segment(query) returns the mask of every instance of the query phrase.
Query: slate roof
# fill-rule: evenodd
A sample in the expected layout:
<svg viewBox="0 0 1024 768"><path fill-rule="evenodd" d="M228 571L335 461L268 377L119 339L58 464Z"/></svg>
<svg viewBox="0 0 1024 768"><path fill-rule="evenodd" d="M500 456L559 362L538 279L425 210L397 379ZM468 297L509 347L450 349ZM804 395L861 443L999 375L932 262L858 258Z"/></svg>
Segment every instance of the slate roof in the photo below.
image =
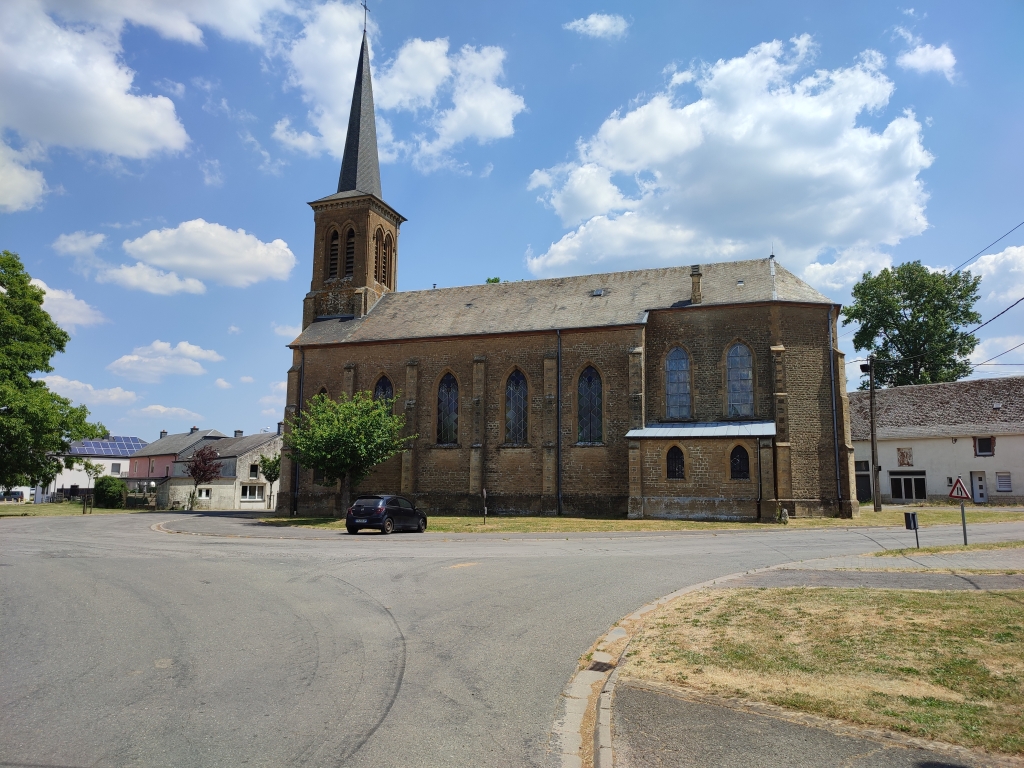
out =
<svg viewBox="0 0 1024 768"><path fill-rule="evenodd" d="M967 380L949 383L897 387L876 390L876 428L879 439L934 437L955 437L1024 434L1024 375L1001 378ZM870 440L870 399L867 391L849 392L852 434L853 440ZM1001 404L1000 408L994 409L992 404Z"/></svg>
<svg viewBox="0 0 1024 768"><path fill-rule="evenodd" d="M208 444L213 446L219 458L231 458L241 456L260 446L281 437L275 433L259 433L236 438L224 438L211 441L205 441L201 444L192 445L180 454L178 461L188 460L194 452L204 445Z"/></svg>
<svg viewBox="0 0 1024 768"><path fill-rule="evenodd" d="M290 346L294 347L346 343L626 325L645 323L648 310L685 307L691 305L691 266L684 266L495 284L474 285L443 289L386 293L366 316L353 320L330 319L310 324ZM771 259L702 264L701 306L759 302L773 300L825 304L834 303L776 262L774 279L771 273Z"/></svg>
<svg viewBox="0 0 1024 768"><path fill-rule="evenodd" d="M172 434L148 444L146 447L133 454L133 458L148 456L176 455L187 449L204 438L208 437L219 438L227 437L216 430L200 430L193 433L184 433Z"/></svg>
<svg viewBox="0 0 1024 768"><path fill-rule="evenodd" d="M371 194L382 200L370 66L367 35L364 31L356 73L347 134L339 180L338 193L357 191L364 194Z"/></svg>

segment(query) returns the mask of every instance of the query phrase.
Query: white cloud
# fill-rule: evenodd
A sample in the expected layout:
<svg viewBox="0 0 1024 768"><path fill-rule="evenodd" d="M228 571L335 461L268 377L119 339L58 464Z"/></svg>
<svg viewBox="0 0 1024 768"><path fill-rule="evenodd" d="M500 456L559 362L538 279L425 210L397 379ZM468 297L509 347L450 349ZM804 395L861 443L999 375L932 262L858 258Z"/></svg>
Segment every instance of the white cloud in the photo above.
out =
<svg viewBox="0 0 1024 768"><path fill-rule="evenodd" d="M76 402L88 405L127 405L133 403L138 399L135 392L118 387L103 389L96 389L92 385L76 380L71 380L59 375L50 375L41 378L52 391Z"/></svg>
<svg viewBox="0 0 1024 768"><path fill-rule="evenodd" d="M229 389L233 387L229 382L222 378L217 378L214 382L215 386L221 389Z"/></svg>
<svg viewBox="0 0 1024 768"><path fill-rule="evenodd" d="M896 62L901 68L913 70L919 73L938 72L942 73L949 82L954 80L956 59L948 45L944 43L937 48L929 44L918 45L914 49L902 53L897 57Z"/></svg>
<svg viewBox="0 0 1024 768"><path fill-rule="evenodd" d="M180 99L184 97L186 89L184 84L179 82L174 81L164 77L162 80L153 83L156 87L173 96Z"/></svg>
<svg viewBox="0 0 1024 768"><path fill-rule="evenodd" d="M269 386L272 393L262 397L258 400L261 405L272 407L269 413L279 413L285 404L287 389L287 382L281 381L279 382L272 382ZM268 414L268 411L263 411L264 414Z"/></svg>
<svg viewBox="0 0 1024 768"><path fill-rule="evenodd" d="M269 416L275 416L280 414L280 410L273 408L269 408L261 410L261 414Z"/></svg>
<svg viewBox="0 0 1024 768"><path fill-rule="evenodd" d="M234 335L241 334L241 329L233 324L228 327L228 333Z"/></svg>
<svg viewBox="0 0 1024 768"><path fill-rule="evenodd" d="M58 253L65 256L88 257L94 256L96 249L100 247L106 239L106 235L101 233L88 233L84 231L77 231L69 234L61 234L52 244L53 249Z"/></svg>
<svg viewBox="0 0 1024 768"><path fill-rule="evenodd" d="M274 159L270 154L248 130L240 134L244 143L252 147L253 151L261 157L262 161L258 167L258 170L269 175L278 176L287 162L280 159ZM278 129L275 126L275 135Z"/></svg>
<svg viewBox="0 0 1024 768"><path fill-rule="evenodd" d="M1013 351L1002 355L998 359L992 361L1004 364L1024 363L1024 347L1013 349L1019 345L1024 344L1024 336L1018 335L1007 335L1009 336L993 337L981 341L969 357L970 362L976 365L989 360L997 355L1012 349ZM997 369L1005 366L986 366L979 367L978 372L990 374L997 373Z"/></svg>
<svg viewBox="0 0 1024 768"><path fill-rule="evenodd" d="M266 243L241 229L235 230L199 218L172 228L152 230L139 238L125 241L122 246L128 254L141 262L134 267L122 267L104 275L103 279L154 293L170 293L182 291L201 293L204 289L202 279L233 287L245 287L267 279L286 280L297 260L283 240L278 239ZM173 271L167 275L152 267Z"/></svg>
<svg viewBox="0 0 1024 768"><path fill-rule="evenodd" d="M880 248L924 232L926 194L919 174L933 159L921 144L921 125L910 111L891 120L880 132L858 123L859 115L886 107L894 86L881 70L885 57L867 50L851 66L802 74L816 50L812 38L802 35L787 48L779 40L755 46L743 56L700 67L695 83L701 97L689 103L671 87L623 111L615 111L590 138L579 142L577 160L532 174L529 187L547 189L544 199L567 223L581 223L539 255L527 254L528 268L537 275L564 274L766 256L773 240L781 261L799 273L825 254L839 254L837 263L820 265L808 275L825 286L842 283L865 264L881 264Z"/></svg>
<svg viewBox="0 0 1024 768"><path fill-rule="evenodd" d="M167 375L201 375L207 372L198 361L220 361L225 359L214 350L207 350L183 340L173 347L170 343L157 340L149 345L135 348L132 354L122 356L107 366L108 370L136 381L151 383L158 383Z"/></svg>
<svg viewBox="0 0 1024 768"><path fill-rule="evenodd" d="M140 409L130 411L129 415L136 417L169 418L172 419L185 419L199 421L205 419L202 415L181 407L169 407L157 404L153 404Z"/></svg>
<svg viewBox="0 0 1024 768"><path fill-rule="evenodd" d="M802 277L827 294L845 290L861 279L865 272L870 271L874 274L893 265L890 255L869 247L859 247L855 246L837 254L833 263L811 263L803 270Z"/></svg>
<svg viewBox="0 0 1024 768"><path fill-rule="evenodd" d="M301 326L279 325L276 323L272 323L272 326L276 335L292 339L296 338L300 334L302 330Z"/></svg>
<svg viewBox="0 0 1024 768"><path fill-rule="evenodd" d="M981 256L969 269L972 273L984 276L981 287L983 292L987 292L986 298L1000 300L1015 300L1024 295L1024 246L1011 246L998 253Z"/></svg>
<svg viewBox="0 0 1024 768"><path fill-rule="evenodd" d="M212 159L201 161L199 166L206 186L222 186L224 182L224 177L220 167L220 160Z"/></svg>
<svg viewBox="0 0 1024 768"><path fill-rule="evenodd" d="M609 39L619 38L625 35L630 24L621 15L594 13L587 17L574 20L563 25L563 28L589 37Z"/></svg>
<svg viewBox="0 0 1024 768"><path fill-rule="evenodd" d="M407 41L400 49L393 62L382 70L375 83L376 105L383 109L397 109L414 110L432 106L439 88L448 80L452 73L452 62L448 56L449 43L447 39L440 38L430 41L415 38Z"/></svg>
<svg viewBox="0 0 1024 768"><path fill-rule="evenodd" d="M28 167L28 163L35 159L39 152L27 151L17 151L0 140L0 211L13 212L32 208L40 202L47 191L47 186L43 173Z"/></svg>
<svg viewBox="0 0 1024 768"><path fill-rule="evenodd" d="M240 377L239 381L243 383L252 383L254 382L254 378L250 376L244 376Z"/></svg>
<svg viewBox="0 0 1024 768"><path fill-rule="evenodd" d="M44 291L43 309L52 317L55 322L66 330L73 332L79 326L88 326L108 322L107 318L98 310L83 300L77 299L71 290L63 290L51 288L38 278L34 278L30 282Z"/></svg>

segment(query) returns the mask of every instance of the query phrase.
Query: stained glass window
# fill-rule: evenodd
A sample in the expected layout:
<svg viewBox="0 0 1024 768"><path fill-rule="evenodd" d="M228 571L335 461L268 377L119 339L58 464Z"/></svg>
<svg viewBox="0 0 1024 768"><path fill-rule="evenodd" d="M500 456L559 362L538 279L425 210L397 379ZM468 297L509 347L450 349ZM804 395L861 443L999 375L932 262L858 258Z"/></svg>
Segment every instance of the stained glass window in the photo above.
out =
<svg viewBox="0 0 1024 768"><path fill-rule="evenodd" d="M391 380L386 376L381 376L377 382L374 391L373 396L373 400L392 399L394 396L394 390Z"/></svg>
<svg viewBox="0 0 1024 768"><path fill-rule="evenodd" d="M525 444L527 440L527 417L528 395L526 378L521 371L516 370L508 377L506 385L506 399L505 403L506 417L505 442L511 444Z"/></svg>
<svg viewBox="0 0 1024 768"><path fill-rule="evenodd" d="M578 443L600 443L602 439L602 384L600 376L593 367L587 367L580 376L578 384Z"/></svg>
<svg viewBox="0 0 1024 768"><path fill-rule="evenodd" d="M437 430L437 443L441 445L453 445L458 443L458 401L459 397L458 384L454 376L449 372L441 380L438 390Z"/></svg>
<svg viewBox="0 0 1024 768"><path fill-rule="evenodd" d="M673 348L666 358L666 417L670 419L690 419L691 409L690 374L689 358L686 352L679 348Z"/></svg>
<svg viewBox="0 0 1024 768"><path fill-rule="evenodd" d="M684 457L683 453L679 447L674 446L669 449L667 456L667 477L671 479L685 479Z"/></svg>
<svg viewBox="0 0 1024 768"><path fill-rule="evenodd" d="M741 446L736 446L731 453L730 462L730 475L732 480L746 480L750 478L749 461L749 456L746 450Z"/></svg>
<svg viewBox="0 0 1024 768"><path fill-rule="evenodd" d="M729 349L727 356L728 415L733 416L753 416L753 383L752 356L749 348L738 342Z"/></svg>

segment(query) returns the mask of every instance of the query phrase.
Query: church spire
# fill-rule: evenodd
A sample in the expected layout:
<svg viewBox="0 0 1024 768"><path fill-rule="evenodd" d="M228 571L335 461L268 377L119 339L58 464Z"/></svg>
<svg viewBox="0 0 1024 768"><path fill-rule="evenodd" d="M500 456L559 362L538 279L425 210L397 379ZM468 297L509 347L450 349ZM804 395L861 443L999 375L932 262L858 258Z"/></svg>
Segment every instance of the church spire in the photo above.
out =
<svg viewBox="0 0 1024 768"><path fill-rule="evenodd" d="M373 101L367 33L364 29L359 61L356 72L349 122L339 181L338 192L356 191L382 198Z"/></svg>

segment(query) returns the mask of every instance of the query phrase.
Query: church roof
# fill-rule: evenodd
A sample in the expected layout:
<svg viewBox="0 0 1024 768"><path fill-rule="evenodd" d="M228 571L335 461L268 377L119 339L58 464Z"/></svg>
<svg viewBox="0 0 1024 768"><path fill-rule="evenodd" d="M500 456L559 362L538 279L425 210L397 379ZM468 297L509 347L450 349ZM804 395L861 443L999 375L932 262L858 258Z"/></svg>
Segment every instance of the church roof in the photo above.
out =
<svg viewBox="0 0 1024 768"><path fill-rule="evenodd" d="M364 31L355 80L348 129L339 180L338 193L351 192L370 194L382 199L371 77L367 35Z"/></svg>
<svg viewBox="0 0 1024 768"><path fill-rule="evenodd" d="M295 347L410 339L644 324L649 310L680 308L691 306L691 267L685 266L429 290L386 293L364 317L356 319L325 318L310 324L290 346ZM701 307L771 301L797 302L830 305L832 301L776 263L773 277L769 259L701 264Z"/></svg>

